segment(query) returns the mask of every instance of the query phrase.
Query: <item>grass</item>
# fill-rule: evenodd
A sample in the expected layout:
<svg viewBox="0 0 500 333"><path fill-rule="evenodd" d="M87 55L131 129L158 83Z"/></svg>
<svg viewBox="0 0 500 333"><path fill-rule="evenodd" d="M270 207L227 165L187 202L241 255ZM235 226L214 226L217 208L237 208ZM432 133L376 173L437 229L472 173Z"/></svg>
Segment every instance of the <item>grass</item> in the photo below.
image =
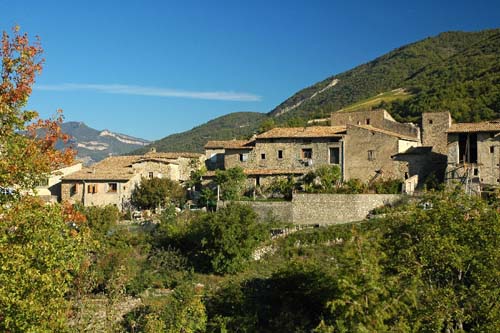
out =
<svg viewBox="0 0 500 333"><path fill-rule="evenodd" d="M391 102L395 100L404 100L410 98L412 95L403 89L395 89L390 91L378 94L369 98L353 104L339 110L336 112L349 112L356 111L369 110L373 107L381 103L382 101L387 102Z"/></svg>

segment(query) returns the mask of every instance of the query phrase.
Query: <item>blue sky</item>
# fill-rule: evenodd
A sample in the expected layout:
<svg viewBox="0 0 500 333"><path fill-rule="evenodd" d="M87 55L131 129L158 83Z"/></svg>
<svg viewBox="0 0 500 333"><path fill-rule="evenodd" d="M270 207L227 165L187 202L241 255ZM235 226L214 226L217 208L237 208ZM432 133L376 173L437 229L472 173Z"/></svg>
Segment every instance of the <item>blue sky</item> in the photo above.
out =
<svg viewBox="0 0 500 333"><path fill-rule="evenodd" d="M159 1L142 0L100 1L12 1L0 0L0 30L9 30L16 24L32 36L40 35L46 60L42 75L38 79L28 107L38 110L45 117L52 115L59 108L63 109L67 121L82 121L96 129L106 129L152 140L189 129L224 114L239 111L268 112L295 92L327 77L347 70L403 45L449 30L473 31L500 27L500 1L462 1L313 1L259 1Z"/></svg>

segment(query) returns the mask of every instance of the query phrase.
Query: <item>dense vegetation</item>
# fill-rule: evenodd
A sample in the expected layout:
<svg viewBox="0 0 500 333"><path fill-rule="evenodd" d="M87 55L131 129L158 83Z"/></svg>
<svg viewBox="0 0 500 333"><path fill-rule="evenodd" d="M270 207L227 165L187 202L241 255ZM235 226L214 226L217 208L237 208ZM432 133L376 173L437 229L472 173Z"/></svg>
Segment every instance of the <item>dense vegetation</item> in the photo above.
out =
<svg viewBox="0 0 500 333"><path fill-rule="evenodd" d="M72 328L97 327L104 331L153 332L230 332L375 332L387 331L408 332L477 332L494 331L500 324L499 300L500 296L500 220L496 199L491 203L455 192L432 192L419 199L386 211L385 217L360 223L304 230L270 241L269 229L276 225L257 223L255 213L245 205L232 204L215 213L187 212L177 215L173 209L165 210L157 227L145 225L137 229L130 229L116 224L116 215L111 207L84 209L94 241L100 244L89 258L85 271L79 274L70 301L74 302ZM142 301L127 311L123 321L113 320L113 314L130 296ZM105 297L104 307L95 310L81 305ZM252 253L258 248L267 250L260 260L252 260ZM107 326L93 318L100 312L105 312Z"/></svg>
<svg viewBox="0 0 500 333"><path fill-rule="evenodd" d="M500 96L499 88L500 72L500 29L477 32L447 32L394 50L370 62L343 73L328 78L295 94L272 111L270 115L277 115L285 108L294 105L300 101L304 101L300 106L284 114L279 118L300 117L308 119L325 115L368 98L399 88L407 89L413 96L402 103L391 102L380 105L394 112L399 120L417 120L422 112L430 111L449 110L455 119L461 121L477 121L483 119L491 119L499 116ZM326 87L335 79L339 80L335 86L309 99L314 93Z"/></svg>

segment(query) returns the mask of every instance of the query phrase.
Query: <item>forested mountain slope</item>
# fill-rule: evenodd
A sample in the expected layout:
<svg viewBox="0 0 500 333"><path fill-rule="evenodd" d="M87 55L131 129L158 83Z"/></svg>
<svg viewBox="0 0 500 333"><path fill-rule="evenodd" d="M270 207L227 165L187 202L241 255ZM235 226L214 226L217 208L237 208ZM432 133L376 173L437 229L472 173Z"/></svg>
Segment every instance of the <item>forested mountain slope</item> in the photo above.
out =
<svg viewBox="0 0 500 333"><path fill-rule="evenodd" d="M500 29L494 29L477 32L446 32L434 37L401 47L367 63L346 72L335 75L298 92L275 108L269 114L283 119L298 117L306 119L323 116L357 102L394 89L403 88L412 94L412 98L407 99L404 103L392 102L383 106L393 111L400 120L416 120L423 111L449 109L456 120L467 121L496 118L500 110Z"/></svg>
<svg viewBox="0 0 500 333"><path fill-rule="evenodd" d="M141 154L147 152L151 147L155 147L159 151L165 151L176 152L180 151L199 152L203 152L203 146L210 140L223 140L247 138L253 134L258 128L262 120L266 118L266 114L254 112L237 112L222 116L185 132L170 135L154 142L149 146L138 149L133 153Z"/></svg>

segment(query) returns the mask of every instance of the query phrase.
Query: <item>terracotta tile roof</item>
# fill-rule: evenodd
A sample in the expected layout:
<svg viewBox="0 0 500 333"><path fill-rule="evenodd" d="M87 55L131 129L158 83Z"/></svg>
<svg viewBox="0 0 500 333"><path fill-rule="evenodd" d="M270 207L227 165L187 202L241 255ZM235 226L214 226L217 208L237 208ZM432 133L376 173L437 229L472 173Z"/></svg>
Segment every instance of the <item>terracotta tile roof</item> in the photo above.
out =
<svg viewBox="0 0 500 333"><path fill-rule="evenodd" d="M494 121L489 121L474 123L455 123L451 125L447 132L450 133L460 133L483 132L500 132L500 120Z"/></svg>
<svg viewBox="0 0 500 333"><path fill-rule="evenodd" d="M206 149L230 149L249 148L245 146L253 141L245 140L220 140L218 141L208 141L206 145L203 147Z"/></svg>
<svg viewBox="0 0 500 333"><path fill-rule="evenodd" d="M311 126L309 127L280 128L275 128L261 134L257 136L257 139L278 138L310 138L333 137L337 137L347 130L345 126Z"/></svg>
<svg viewBox="0 0 500 333"><path fill-rule="evenodd" d="M367 130L376 132L391 136L396 137L400 139L412 141L418 141L420 140L416 137L409 136L394 132L383 129L378 128L368 125L348 125L350 126L360 128Z"/></svg>
<svg viewBox="0 0 500 333"><path fill-rule="evenodd" d="M177 159L182 157L185 158L199 158L205 155L197 153L175 152L149 152L144 155L126 156L115 156L109 157L99 162L94 165L63 177L63 180L130 180L135 174L131 164L147 161L166 162L170 164L178 164Z"/></svg>
<svg viewBox="0 0 500 333"><path fill-rule="evenodd" d="M184 158L199 158L204 155L199 153L185 152L149 152L141 156L138 157L144 158L148 158L169 159L175 159L183 157Z"/></svg>
<svg viewBox="0 0 500 333"><path fill-rule="evenodd" d="M77 172L68 175L62 178L64 180L130 180L135 174L131 166L132 163L138 160L142 156L112 156L101 161L92 166L83 169Z"/></svg>

